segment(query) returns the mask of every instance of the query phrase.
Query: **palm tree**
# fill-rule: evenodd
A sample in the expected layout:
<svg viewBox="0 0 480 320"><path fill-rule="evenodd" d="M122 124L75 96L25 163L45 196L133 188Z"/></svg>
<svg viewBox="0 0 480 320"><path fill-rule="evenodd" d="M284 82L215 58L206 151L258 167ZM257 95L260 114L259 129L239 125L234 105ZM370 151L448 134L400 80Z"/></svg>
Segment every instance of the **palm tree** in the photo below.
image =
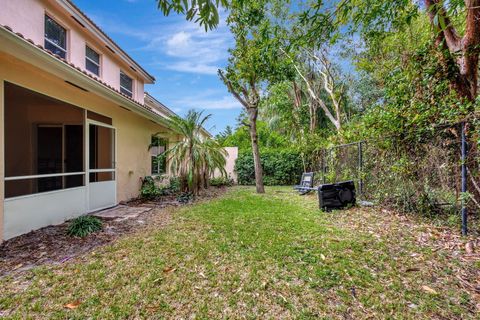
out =
<svg viewBox="0 0 480 320"><path fill-rule="evenodd" d="M167 160L170 164L170 168L172 173L179 176L182 190L198 194L201 187L208 187L208 182L210 177L217 168L222 175L226 175L225 167L226 161L226 152L220 144L215 140L202 134L203 126L212 115L203 116L203 112L189 110L185 118L175 116L168 120L170 128L180 134L183 138L166 152Z"/></svg>

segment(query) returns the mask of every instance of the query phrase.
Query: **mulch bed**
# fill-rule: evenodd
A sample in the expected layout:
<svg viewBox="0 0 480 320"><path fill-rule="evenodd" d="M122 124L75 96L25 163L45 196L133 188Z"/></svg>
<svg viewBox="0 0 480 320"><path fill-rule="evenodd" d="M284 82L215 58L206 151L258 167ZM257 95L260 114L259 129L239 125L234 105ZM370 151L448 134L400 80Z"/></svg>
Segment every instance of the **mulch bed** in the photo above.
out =
<svg viewBox="0 0 480 320"><path fill-rule="evenodd" d="M175 196L164 196L152 201L147 201L139 199L124 203L124 205L133 206L151 207L152 209L136 217L127 219L103 219L103 229L84 238L68 236L66 232L69 222L45 227L8 240L0 244L0 277L18 274L38 266L52 264L61 264L91 251L96 248L107 244L121 237L138 231L148 226L162 227L168 224L171 218L172 210L163 210L185 205L178 202ZM211 199L224 193L227 188L210 188L196 198L194 202Z"/></svg>

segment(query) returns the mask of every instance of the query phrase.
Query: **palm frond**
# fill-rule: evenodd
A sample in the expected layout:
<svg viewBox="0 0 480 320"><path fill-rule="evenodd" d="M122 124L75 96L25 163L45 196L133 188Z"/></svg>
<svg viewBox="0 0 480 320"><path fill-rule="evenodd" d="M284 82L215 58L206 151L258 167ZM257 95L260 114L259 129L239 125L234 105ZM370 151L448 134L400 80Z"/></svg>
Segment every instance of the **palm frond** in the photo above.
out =
<svg viewBox="0 0 480 320"><path fill-rule="evenodd" d="M225 170L226 158L227 153L223 147L215 140L209 137L202 136L202 130L206 122L211 118L211 114L204 116L202 111L189 110L185 118L173 117L169 120L170 127L181 135L182 139L174 144L166 153L167 160L170 165L170 171L174 174L179 176L181 181L185 181L189 191L196 193L200 187L203 179L208 179L217 169L223 176L227 175Z"/></svg>

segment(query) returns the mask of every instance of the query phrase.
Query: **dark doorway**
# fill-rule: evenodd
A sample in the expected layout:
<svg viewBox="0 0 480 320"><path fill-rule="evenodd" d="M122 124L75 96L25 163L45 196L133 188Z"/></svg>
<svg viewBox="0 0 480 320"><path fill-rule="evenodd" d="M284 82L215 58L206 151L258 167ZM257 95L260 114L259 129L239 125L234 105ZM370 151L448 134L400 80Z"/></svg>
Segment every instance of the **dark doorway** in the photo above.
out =
<svg viewBox="0 0 480 320"><path fill-rule="evenodd" d="M38 174L46 174L61 173L63 165L62 163L63 141L63 126L48 125L42 126L38 125L37 128L37 143L36 147L37 153L37 168ZM37 186L39 192L57 190L62 188L62 177L47 177L39 180Z"/></svg>
<svg viewBox="0 0 480 320"><path fill-rule="evenodd" d="M84 167L83 160L79 162L79 159L84 159L83 149L83 125L65 125L65 172L69 173L76 172L82 172ZM65 176L66 189L67 188L83 185L84 175L76 175L74 176Z"/></svg>

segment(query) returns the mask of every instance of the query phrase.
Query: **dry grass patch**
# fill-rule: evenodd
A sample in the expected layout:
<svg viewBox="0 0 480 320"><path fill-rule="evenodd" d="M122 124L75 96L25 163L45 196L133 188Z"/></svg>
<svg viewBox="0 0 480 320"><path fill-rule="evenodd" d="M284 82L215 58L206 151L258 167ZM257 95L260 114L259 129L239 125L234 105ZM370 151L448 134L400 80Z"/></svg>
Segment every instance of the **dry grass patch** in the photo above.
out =
<svg viewBox="0 0 480 320"><path fill-rule="evenodd" d="M257 195L252 188L234 188L221 198L179 209L168 226L161 229L152 228L124 238L85 257L62 266L35 269L20 278L1 279L0 312L7 318L104 319L137 318L163 319L168 318L270 318L327 319L395 318L406 319L435 318L440 319L475 318L478 307L478 296L463 287L455 272L471 270L477 261L464 260L432 245L418 245L419 230L403 228L396 215L375 223L375 211L356 209L343 212L323 213L318 211L315 197L300 197L286 188L269 188L266 195Z"/></svg>

